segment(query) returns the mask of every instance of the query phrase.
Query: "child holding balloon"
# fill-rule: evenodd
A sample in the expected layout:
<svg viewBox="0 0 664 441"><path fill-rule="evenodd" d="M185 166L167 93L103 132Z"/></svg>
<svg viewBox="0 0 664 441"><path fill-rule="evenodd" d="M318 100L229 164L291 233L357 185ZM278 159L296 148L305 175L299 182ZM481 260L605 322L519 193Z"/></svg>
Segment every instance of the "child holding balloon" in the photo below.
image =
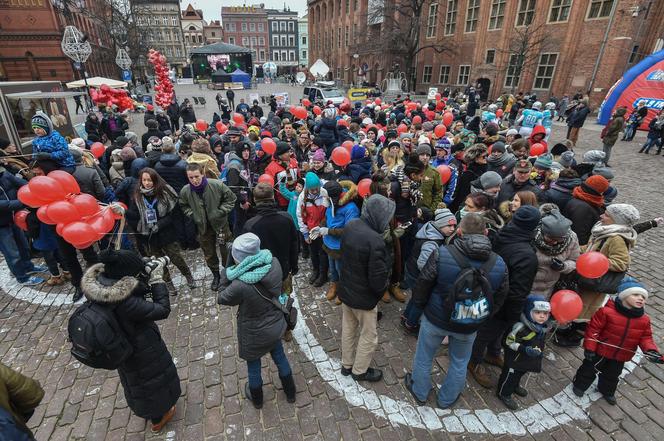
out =
<svg viewBox="0 0 664 441"><path fill-rule="evenodd" d="M607 402L612 405L616 404L615 392L624 363L632 359L638 347L642 350L648 359L657 363L664 363L664 358L659 352L653 338L650 319L643 309L648 297L648 291L632 277L625 277L619 285L618 294L594 314L586 330L584 338L584 359L573 380L573 393L581 398L598 375L599 377L597 388Z"/></svg>

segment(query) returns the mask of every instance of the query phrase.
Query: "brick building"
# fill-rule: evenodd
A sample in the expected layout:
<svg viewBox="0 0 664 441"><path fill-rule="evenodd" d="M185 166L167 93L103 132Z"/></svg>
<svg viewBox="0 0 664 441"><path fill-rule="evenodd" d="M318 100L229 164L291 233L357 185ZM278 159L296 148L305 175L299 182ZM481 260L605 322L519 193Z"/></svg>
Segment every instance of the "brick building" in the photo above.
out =
<svg viewBox="0 0 664 441"><path fill-rule="evenodd" d="M150 48L158 50L166 56L169 64L177 69L181 75L183 67L187 65L187 53L185 49L182 29L179 0L160 0L156 1L146 0L132 0L132 7L141 31L141 36L145 41L146 47L145 52ZM146 68L145 60L141 57L139 64L141 68Z"/></svg>
<svg viewBox="0 0 664 441"><path fill-rule="evenodd" d="M224 42L248 48L252 50L252 58L254 65L261 65L268 60L269 42L269 36L267 16L267 12L263 4L250 6L234 6L221 8L221 14L224 33Z"/></svg>
<svg viewBox="0 0 664 441"><path fill-rule="evenodd" d="M278 74L287 73L293 73L297 70L299 57L298 54L298 13L285 8L283 10L267 9L267 17L269 32L269 60L277 64Z"/></svg>
<svg viewBox="0 0 664 441"><path fill-rule="evenodd" d="M111 38L102 26L87 15L82 14L77 10L72 10L70 16L66 17L60 12L56 11L49 0L0 0L0 81L52 80L67 81L81 77L79 72L75 72L72 60L63 54L60 45L65 25L74 25L82 32L88 35L92 48L92 53L84 66L90 76L101 76L119 79L120 72L115 63L115 53ZM104 3L93 0L81 0L86 9L98 11Z"/></svg>

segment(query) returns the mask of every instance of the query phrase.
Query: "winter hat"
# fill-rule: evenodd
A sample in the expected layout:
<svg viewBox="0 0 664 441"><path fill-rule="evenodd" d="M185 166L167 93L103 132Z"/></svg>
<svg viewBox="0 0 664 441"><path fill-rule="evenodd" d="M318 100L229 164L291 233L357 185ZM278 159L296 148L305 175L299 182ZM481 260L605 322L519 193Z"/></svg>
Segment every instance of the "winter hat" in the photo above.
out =
<svg viewBox="0 0 664 441"><path fill-rule="evenodd" d="M409 132L404 132L399 135L399 139L403 140L404 139L411 139L413 138L413 134Z"/></svg>
<svg viewBox="0 0 664 441"><path fill-rule="evenodd" d="M257 254L260 250L260 241L259 237L252 233L246 233L239 236L233 241L232 246L231 254L237 264L241 263L247 257Z"/></svg>
<svg viewBox="0 0 664 441"><path fill-rule="evenodd" d="M352 148L351 153L351 160L355 160L364 158L366 155L366 149L363 147L358 145L354 145Z"/></svg>
<svg viewBox="0 0 664 441"><path fill-rule="evenodd" d="M320 148L315 151L314 152L311 159L312 161L321 162L325 162L326 159L326 155L324 149Z"/></svg>
<svg viewBox="0 0 664 441"><path fill-rule="evenodd" d="M612 204L606 207L606 212L613 220L617 224L621 225L632 226L639 221L640 216L639 212L633 205L629 204Z"/></svg>
<svg viewBox="0 0 664 441"><path fill-rule="evenodd" d="M334 200L340 197L343 192L343 189L340 184L336 181L331 180L325 183L324 187L329 197Z"/></svg>
<svg viewBox="0 0 664 441"><path fill-rule="evenodd" d="M263 203L267 203L274 202L274 192L273 187L266 183L258 183L253 190L253 198L256 205Z"/></svg>
<svg viewBox="0 0 664 441"><path fill-rule="evenodd" d="M536 160L535 159L534 167L541 169L550 170L552 167L552 158L551 154L550 155L549 153L538 156Z"/></svg>
<svg viewBox="0 0 664 441"><path fill-rule="evenodd" d="M618 190L614 187L613 186L609 186L607 190L603 195L605 205L609 205L616 198L618 194Z"/></svg>
<svg viewBox="0 0 664 441"><path fill-rule="evenodd" d="M226 135L229 136L242 136L243 133L242 132L238 127L234 126L232 126L226 131Z"/></svg>
<svg viewBox="0 0 664 441"><path fill-rule="evenodd" d="M494 123L489 123L485 128L487 135L491 136L495 136L498 134L499 126Z"/></svg>
<svg viewBox="0 0 664 441"><path fill-rule="evenodd" d="M629 276L625 276L618 286L618 297L622 302L629 296L633 294L638 294L643 295L646 300L649 295L645 287L635 279Z"/></svg>
<svg viewBox="0 0 664 441"><path fill-rule="evenodd" d="M568 168L572 166L573 164L574 157L575 155L573 151L568 151L563 152L560 156L559 161L559 162L563 167Z"/></svg>
<svg viewBox="0 0 664 441"><path fill-rule="evenodd" d="M609 188L609 183L607 179L602 176L598 175L594 175L587 178L582 185L588 187L592 190L599 195L601 195Z"/></svg>
<svg viewBox="0 0 664 441"><path fill-rule="evenodd" d="M172 138L168 136L166 136L162 138L162 149L170 148L175 146Z"/></svg>
<svg viewBox="0 0 664 441"><path fill-rule="evenodd" d="M515 129L509 129L506 133L506 137L509 136L514 136L518 135L519 132Z"/></svg>
<svg viewBox="0 0 664 441"><path fill-rule="evenodd" d="M514 214L511 222L518 227L524 230L529 231L534 231L538 225L540 221L541 217L538 208L531 206L521 206Z"/></svg>
<svg viewBox="0 0 664 441"><path fill-rule="evenodd" d="M277 141L276 144L276 149L275 156L279 156L286 153L290 152L291 148L291 145L283 141Z"/></svg>
<svg viewBox="0 0 664 441"><path fill-rule="evenodd" d="M490 148L492 153L496 152L497 153L505 153L506 151L505 143L501 141L496 141L498 142L493 143Z"/></svg>
<svg viewBox="0 0 664 441"><path fill-rule="evenodd" d="M42 111L37 111L31 120L31 128L40 128L46 131L47 135L51 133L53 126L52 122L48 115Z"/></svg>
<svg viewBox="0 0 664 441"><path fill-rule="evenodd" d="M149 119L145 124L148 129L151 130L158 129L159 125L159 124L156 120L152 119Z"/></svg>
<svg viewBox="0 0 664 441"><path fill-rule="evenodd" d="M425 144L431 144L431 141L426 135L422 134L418 139L418 145Z"/></svg>
<svg viewBox="0 0 664 441"><path fill-rule="evenodd" d="M609 181L611 181L615 176L611 168L606 166L602 164L597 164L593 167L592 174L593 175L599 175L604 177Z"/></svg>
<svg viewBox="0 0 664 441"><path fill-rule="evenodd" d="M521 172L530 172L532 169L532 165L529 160L523 159L518 161L517 161L514 167L514 170Z"/></svg>
<svg viewBox="0 0 664 441"><path fill-rule="evenodd" d="M552 211L541 219L541 227L542 233L546 236L559 238L560 237L565 237L569 234L572 223L570 220L565 217L557 209Z"/></svg>
<svg viewBox="0 0 664 441"><path fill-rule="evenodd" d="M134 251L119 249L121 250L107 249L98 254L99 262L104 265L104 269L103 273L106 277L117 280L121 279L126 276L135 276L144 270L145 264L142 258Z"/></svg>
<svg viewBox="0 0 664 441"><path fill-rule="evenodd" d="M234 145L234 149L237 155L241 157L244 150L249 150L250 152L253 148L251 143L246 141L244 142L240 141Z"/></svg>
<svg viewBox="0 0 664 441"><path fill-rule="evenodd" d="M433 124L429 121L427 121L422 124L422 130L426 132L430 132L434 130Z"/></svg>
<svg viewBox="0 0 664 441"><path fill-rule="evenodd" d="M402 148L401 147L401 143L400 145L399 141L393 140L394 141L390 141L388 145L388 149L394 147Z"/></svg>
<svg viewBox="0 0 664 441"><path fill-rule="evenodd" d="M321 183L319 178L315 173L311 172L307 172L305 176L305 189L310 189L320 187Z"/></svg>
<svg viewBox="0 0 664 441"><path fill-rule="evenodd" d="M439 139L438 139L435 146L436 149L444 149L449 151L451 146L451 144L448 138L444 137Z"/></svg>
<svg viewBox="0 0 664 441"><path fill-rule="evenodd" d="M493 171L487 171L481 175L479 179L483 189L498 187L502 184L502 178L497 172Z"/></svg>
<svg viewBox="0 0 664 441"><path fill-rule="evenodd" d="M272 133L270 131L266 130L262 130L260 133L260 138L264 138L268 137L270 138L272 137Z"/></svg>
<svg viewBox="0 0 664 441"><path fill-rule="evenodd" d="M114 142L117 147L122 148L128 143L130 142L130 139L128 137L124 136L120 136L116 138L115 142Z"/></svg>
<svg viewBox="0 0 664 441"><path fill-rule="evenodd" d="M457 223L456 217L454 215L449 209L445 208L446 209L438 209L435 211L434 218L432 222L435 227L440 230L444 227L452 225L456 225Z"/></svg>
<svg viewBox="0 0 664 441"><path fill-rule="evenodd" d="M137 158L137 157L136 153L133 148L129 147L125 147L121 149L120 156L121 157L123 161L129 161Z"/></svg>
<svg viewBox="0 0 664 441"><path fill-rule="evenodd" d="M419 155L425 154L429 156L431 156L431 147L429 144L423 143L424 144L419 144L416 149L416 153Z"/></svg>
<svg viewBox="0 0 664 441"><path fill-rule="evenodd" d="M150 137L148 141L151 147L151 150L157 150L157 151L161 150L162 146L162 141L159 137L155 136L151 137Z"/></svg>
<svg viewBox="0 0 664 441"><path fill-rule="evenodd" d="M373 123L372 119L367 117L362 120L361 124L367 126L372 124Z"/></svg>
<svg viewBox="0 0 664 441"><path fill-rule="evenodd" d="M336 117L337 113L337 109L334 107L329 107L325 109L323 113L323 117L326 118L332 119Z"/></svg>
<svg viewBox="0 0 664 441"><path fill-rule="evenodd" d="M591 163L595 164L599 163L603 163L606 155L603 151L599 150L592 150L585 152L583 156L583 162L586 163Z"/></svg>
<svg viewBox="0 0 664 441"><path fill-rule="evenodd" d="M71 140L70 145L71 147L75 147L79 149L85 149L86 147L85 141L81 138L75 138Z"/></svg>
<svg viewBox="0 0 664 441"><path fill-rule="evenodd" d="M551 312L551 305L542 295L531 294L526 297L526 302L524 308L523 316L528 320L533 323L535 323L532 314L534 312Z"/></svg>

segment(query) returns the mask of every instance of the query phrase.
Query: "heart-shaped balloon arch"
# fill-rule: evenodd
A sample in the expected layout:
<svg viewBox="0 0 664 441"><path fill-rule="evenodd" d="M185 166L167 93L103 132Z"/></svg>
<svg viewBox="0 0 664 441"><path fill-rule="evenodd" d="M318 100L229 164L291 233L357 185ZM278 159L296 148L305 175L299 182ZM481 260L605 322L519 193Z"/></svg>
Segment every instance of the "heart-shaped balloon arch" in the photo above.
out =
<svg viewBox="0 0 664 441"><path fill-rule="evenodd" d="M130 110L134 109L134 102L126 90L120 89L114 89L103 83L98 90L94 88L90 88L90 95L94 103L98 105L103 104L109 107L116 105L121 112L128 109Z"/></svg>
<svg viewBox="0 0 664 441"><path fill-rule="evenodd" d="M166 57L158 51L151 48L148 53L149 61L153 66L154 68L156 80L156 84L154 88L155 92L155 103L165 109L170 105L174 96L173 85L169 77L169 71L166 59Z"/></svg>

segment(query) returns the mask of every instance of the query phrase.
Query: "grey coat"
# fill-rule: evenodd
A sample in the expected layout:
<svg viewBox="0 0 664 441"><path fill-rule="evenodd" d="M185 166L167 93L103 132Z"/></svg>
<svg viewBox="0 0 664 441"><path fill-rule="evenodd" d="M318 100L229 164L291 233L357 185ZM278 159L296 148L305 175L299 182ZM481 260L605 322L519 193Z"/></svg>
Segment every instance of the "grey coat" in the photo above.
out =
<svg viewBox="0 0 664 441"><path fill-rule="evenodd" d="M85 193L90 195L101 201L104 201L105 190L102 179L94 168L88 167L82 164L77 164L73 175L79 185L82 193Z"/></svg>
<svg viewBox="0 0 664 441"><path fill-rule="evenodd" d="M283 313L270 302L259 295L254 286L243 282L238 279L229 282L224 268L221 272L221 282L218 303L223 305L238 306L237 319L237 328L239 351L240 358L249 361L259 359L273 349L285 333L287 325ZM282 271L278 260L273 257L270 270L259 283L263 286L263 290L276 298L282 293Z"/></svg>

